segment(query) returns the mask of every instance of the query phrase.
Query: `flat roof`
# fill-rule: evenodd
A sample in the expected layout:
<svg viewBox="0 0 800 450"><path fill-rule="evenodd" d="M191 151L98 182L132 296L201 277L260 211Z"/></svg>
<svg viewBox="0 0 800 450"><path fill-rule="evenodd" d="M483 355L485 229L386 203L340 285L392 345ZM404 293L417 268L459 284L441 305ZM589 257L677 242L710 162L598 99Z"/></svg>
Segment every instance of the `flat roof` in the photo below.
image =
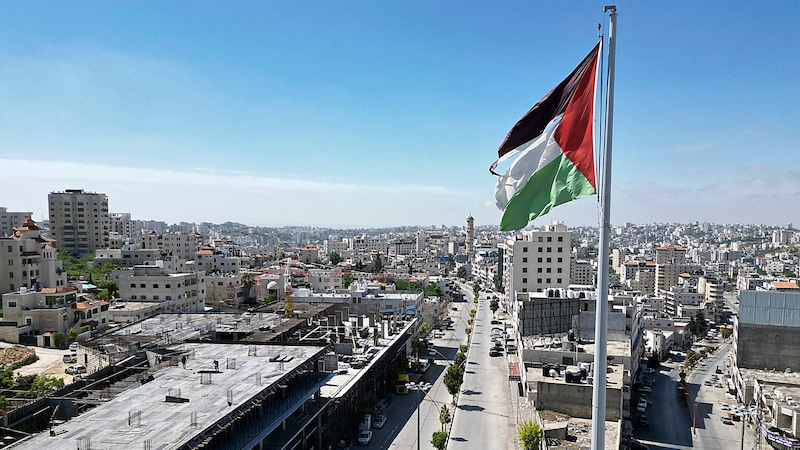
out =
<svg viewBox="0 0 800 450"><path fill-rule="evenodd" d="M16 449L75 448L79 438L90 438L92 448L128 450L141 447L148 439L152 449L178 448L258 394L269 389L286 374L322 351L321 347L287 346L255 346L243 344L182 344L177 350L189 352L185 370L181 365L160 368L153 374L154 380L145 384L135 383L110 400L68 421L54 427L52 433L40 433L10 446ZM178 396L189 401L181 403L166 402L167 395ZM270 362L270 357L284 355L292 359L282 362ZM211 380L210 384L201 384L201 377L208 375ZM219 361L219 372L214 371L214 360ZM228 392L232 393L232 405L228 403ZM196 426L191 426L193 414L196 416ZM251 347L256 347L256 355L252 354ZM139 418L129 422L137 413ZM231 361L236 368L228 366Z"/></svg>
<svg viewBox="0 0 800 450"><path fill-rule="evenodd" d="M177 342L197 338L213 330L220 332L256 332L267 328L273 328L288 320L277 314L264 312L252 313L247 312L242 314L236 313L185 313L171 314L165 313L133 323L115 328L112 332L102 336L99 339L105 336L124 337L148 337L161 338L167 331L172 342Z"/></svg>

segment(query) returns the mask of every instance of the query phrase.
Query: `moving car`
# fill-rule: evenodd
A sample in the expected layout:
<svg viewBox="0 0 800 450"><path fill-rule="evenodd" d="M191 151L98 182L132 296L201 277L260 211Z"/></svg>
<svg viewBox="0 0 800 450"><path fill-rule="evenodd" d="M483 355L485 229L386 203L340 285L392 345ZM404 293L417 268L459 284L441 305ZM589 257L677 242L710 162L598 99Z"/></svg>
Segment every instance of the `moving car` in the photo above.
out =
<svg viewBox="0 0 800 450"><path fill-rule="evenodd" d="M77 350L78 343L76 342L74 342L69 345L69 350L74 352L75 351Z"/></svg>
<svg viewBox="0 0 800 450"><path fill-rule="evenodd" d="M357 443L360 445L367 445L370 443L372 436L372 431L366 430L360 432L357 439Z"/></svg>
<svg viewBox="0 0 800 450"><path fill-rule="evenodd" d="M386 420L386 416L384 415L378 415L372 425L374 427L372 428L380 429L384 427Z"/></svg>

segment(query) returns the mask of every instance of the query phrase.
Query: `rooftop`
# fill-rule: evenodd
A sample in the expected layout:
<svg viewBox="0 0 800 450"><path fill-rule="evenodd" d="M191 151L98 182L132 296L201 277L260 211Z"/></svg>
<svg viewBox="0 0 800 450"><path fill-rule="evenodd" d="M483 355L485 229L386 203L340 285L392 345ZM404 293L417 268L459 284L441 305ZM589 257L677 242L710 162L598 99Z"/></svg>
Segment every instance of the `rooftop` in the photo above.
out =
<svg viewBox="0 0 800 450"><path fill-rule="evenodd" d="M90 439L92 448L113 449L150 448L176 448L187 443L241 407L248 408L248 402L259 394L274 390L282 377L322 351L319 347L283 346L252 346L236 344L184 344L174 350L189 354L185 370L180 364L163 367L153 373L153 382L135 383L107 402L54 428L50 434L40 433L11 447L20 449L73 448L82 439ZM282 355L283 362L271 361L271 357ZM167 401L168 395L181 401ZM215 360L220 366L215 370Z"/></svg>

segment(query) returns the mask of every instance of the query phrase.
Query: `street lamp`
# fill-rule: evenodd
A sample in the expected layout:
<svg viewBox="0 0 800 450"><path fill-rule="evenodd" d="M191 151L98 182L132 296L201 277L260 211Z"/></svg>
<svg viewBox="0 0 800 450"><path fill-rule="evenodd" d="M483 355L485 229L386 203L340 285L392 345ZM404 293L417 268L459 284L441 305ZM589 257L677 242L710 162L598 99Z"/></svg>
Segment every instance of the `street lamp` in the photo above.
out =
<svg viewBox="0 0 800 450"><path fill-rule="evenodd" d="M420 396L419 401L417 407L417 450L420 450L420 407L422 402L423 396L433 385L429 383L417 383L411 382L406 385L409 390L420 391Z"/></svg>

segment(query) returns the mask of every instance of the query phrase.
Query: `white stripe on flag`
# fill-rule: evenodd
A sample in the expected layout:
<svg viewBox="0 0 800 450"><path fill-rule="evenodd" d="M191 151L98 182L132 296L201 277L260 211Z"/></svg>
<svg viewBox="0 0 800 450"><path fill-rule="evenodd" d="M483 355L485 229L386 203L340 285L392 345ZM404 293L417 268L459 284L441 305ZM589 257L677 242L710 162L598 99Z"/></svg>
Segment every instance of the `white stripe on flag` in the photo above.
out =
<svg viewBox="0 0 800 450"><path fill-rule="evenodd" d="M541 135L513 150L510 154L521 153L503 175L498 178L496 186L496 204L500 210L504 210L515 194L522 189L534 173L560 156L563 152L554 139L554 133L563 116L559 115L550 122Z"/></svg>

